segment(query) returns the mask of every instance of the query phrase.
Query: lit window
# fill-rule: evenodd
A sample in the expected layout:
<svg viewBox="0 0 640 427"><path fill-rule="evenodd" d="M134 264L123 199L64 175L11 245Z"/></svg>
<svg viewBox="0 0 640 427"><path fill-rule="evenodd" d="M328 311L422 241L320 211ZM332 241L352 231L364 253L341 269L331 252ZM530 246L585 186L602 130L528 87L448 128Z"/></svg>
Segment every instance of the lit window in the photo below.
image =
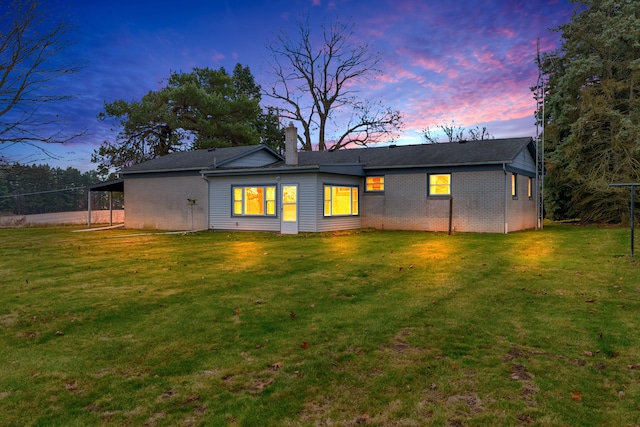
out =
<svg viewBox="0 0 640 427"><path fill-rule="evenodd" d="M275 216L276 211L275 206L275 202L276 186L261 186L259 187L233 187L233 215L242 216L242 215L255 216Z"/></svg>
<svg viewBox="0 0 640 427"><path fill-rule="evenodd" d="M366 191L369 192L384 192L384 180L385 180L384 176L377 176L373 177L366 177Z"/></svg>
<svg viewBox="0 0 640 427"><path fill-rule="evenodd" d="M336 216L359 215L358 187L346 186L340 186L324 185L324 216Z"/></svg>
<svg viewBox="0 0 640 427"><path fill-rule="evenodd" d="M513 197L517 197L517 174L512 174L511 179L511 194Z"/></svg>
<svg viewBox="0 0 640 427"><path fill-rule="evenodd" d="M442 196L451 195L451 174L429 174L429 196Z"/></svg>
<svg viewBox="0 0 640 427"><path fill-rule="evenodd" d="M533 191L533 182L532 178L528 178L527 194L529 199L533 198L532 197Z"/></svg>

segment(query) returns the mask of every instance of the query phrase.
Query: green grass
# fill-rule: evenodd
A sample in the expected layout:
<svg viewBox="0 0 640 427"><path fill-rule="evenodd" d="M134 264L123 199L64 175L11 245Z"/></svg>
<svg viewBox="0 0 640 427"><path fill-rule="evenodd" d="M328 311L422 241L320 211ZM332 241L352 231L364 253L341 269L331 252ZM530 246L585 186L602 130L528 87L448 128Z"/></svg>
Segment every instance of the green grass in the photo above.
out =
<svg viewBox="0 0 640 427"><path fill-rule="evenodd" d="M375 231L291 236L257 233L217 233L132 235L131 229L71 234L71 228L0 229L0 425L61 426L113 425L302 426L328 425L573 426L635 426L640 424L640 271L637 260L628 257L628 230L550 224L542 231L497 235Z"/></svg>

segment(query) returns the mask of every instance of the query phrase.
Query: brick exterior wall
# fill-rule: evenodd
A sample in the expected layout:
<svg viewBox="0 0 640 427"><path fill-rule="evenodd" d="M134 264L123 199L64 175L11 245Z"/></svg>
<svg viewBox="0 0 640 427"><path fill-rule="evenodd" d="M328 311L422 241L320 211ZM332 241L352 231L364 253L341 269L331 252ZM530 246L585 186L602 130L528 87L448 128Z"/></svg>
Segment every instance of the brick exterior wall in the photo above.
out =
<svg viewBox="0 0 640 427"><path fill-rule="evenodd" d="M198 175L196 176L139 178L135 177L126 177L124 193L125 228L177 230L200 230L208 228L207 215L207 182ZM196 205L189 205L188 199L196 200Z"/></svg>
<svg viewBox="0 0 640 427"><path fill-rule="evenodd" d="M452 229L457 232L480 232L501 233L536 227L535 195L531 201L527 196L527 177L521 176L518 181L520 197L516 200L512 199L510 191L510 173L505 174L502 170L491 171L457 172L452 173L452 201L447 197L427 197L427 173L405 174L386 174L385 179L385 193L363 193L361 200L362 226L383 229L441 231L449 231L449 209L452 208ZM505 201L507 204L508 230L505 230Z"/></svg>

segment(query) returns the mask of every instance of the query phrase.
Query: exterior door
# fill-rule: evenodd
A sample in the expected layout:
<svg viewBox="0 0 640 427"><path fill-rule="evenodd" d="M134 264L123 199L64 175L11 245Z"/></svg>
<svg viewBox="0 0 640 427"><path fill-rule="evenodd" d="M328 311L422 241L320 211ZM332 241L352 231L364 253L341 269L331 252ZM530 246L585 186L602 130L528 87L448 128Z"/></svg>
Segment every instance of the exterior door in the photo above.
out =
<svg viewBox="0 0 640 427"><path fill-rule="evenodd" d="M298 234L298 208L297 199L298 188L297 184L282 184L281 189L282 198L281 202L281 234Z"/></svg>

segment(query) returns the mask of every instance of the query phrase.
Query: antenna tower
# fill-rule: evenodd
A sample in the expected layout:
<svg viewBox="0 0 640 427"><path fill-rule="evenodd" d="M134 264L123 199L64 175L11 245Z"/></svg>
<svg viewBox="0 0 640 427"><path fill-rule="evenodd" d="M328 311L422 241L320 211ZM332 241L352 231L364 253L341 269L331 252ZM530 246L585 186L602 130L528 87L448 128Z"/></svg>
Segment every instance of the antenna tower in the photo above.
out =
<svg viewBox="0 0 640 427"><path fill-rule="evenodd" d="M538 229L543 229L544 209L544 176L545 172L544 163L545 116L545 99L547 83L544 78L543 67L540 52L540 38L537 41L537 52L536 61L538 68L538 78L534 95L536 102L536 180L537 188L536 195L537 217Z"/></svg>

